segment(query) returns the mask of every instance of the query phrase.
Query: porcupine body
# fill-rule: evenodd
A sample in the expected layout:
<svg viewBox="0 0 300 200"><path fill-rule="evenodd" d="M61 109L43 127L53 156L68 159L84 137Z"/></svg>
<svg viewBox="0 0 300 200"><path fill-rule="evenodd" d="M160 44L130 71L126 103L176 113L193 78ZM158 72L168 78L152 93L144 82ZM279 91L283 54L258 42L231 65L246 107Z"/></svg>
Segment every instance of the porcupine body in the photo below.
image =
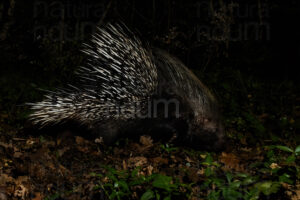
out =
<svg viewBox="0 0 300 200"><path fill-rule="evenodd" d="M146 48L137 37L124 26L110 24L97 30L90 43L86 44L83 51L88 57L86 65L79 68L78 73L78 84L66 87L55 92L49 92L41 102L30 104L33 112L30 117L33 123L40 127L56 124L60 124L69 121L74 121L85 126L97 136L102 136L105 143L111 143L120 137L129 135L133 133L140 135L146 134L161 135L175 134L179 143L201 149L217 149L222 146L224 139L224 133L218 110L218 106L214 96L210 92L190 70L180 61L163 50Z"/></svg>

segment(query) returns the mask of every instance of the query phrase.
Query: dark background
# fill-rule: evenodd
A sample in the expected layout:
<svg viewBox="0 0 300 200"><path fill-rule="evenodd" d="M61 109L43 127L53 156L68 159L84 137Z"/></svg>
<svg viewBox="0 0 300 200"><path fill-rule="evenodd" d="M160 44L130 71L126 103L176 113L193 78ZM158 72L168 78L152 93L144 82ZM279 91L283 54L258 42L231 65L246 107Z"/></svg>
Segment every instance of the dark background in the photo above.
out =
<svg viewBox="0 0 300 200"><path fill-rule="evenodd" d="M122 22L139 35L143 41L151 45L165 49L178 57L199 76L202 80L217 96L223 107L223 111L226 119L241 118L245 121L245 126L252 126L262 131L252 115L261 116L266 113L279 120L283 117L290 116L297 121L299 114L299 34L299 1L295 0L281 1L258 0L230 1L221 0L217 1L207 0L194 1L168 0L160 1L156 0L148 1L121 0L103 1L91 0L87 1L69 0L48 1L44 0L37 1L5 0L0 3L0 79L1 89L0 108L9 121L15 124L15 119L25 120L28 112L23 113L24 109L23 104L41 99L43 93L38 88L53 89L74 79L73 73L78 65L84 65L84 57L80 51L82 42L87 41L97 25L101 26L108 22ZM242 113L251 113L250 117Z"/></svg>
<svg viewBox="0 0 300 200"><path fill-rule="evenodd" d="M299 2L295 0L283 1L253 0L227 2L222 0L218 1L203 0L197 1L173 1L169 0L163 1L98 1L94 0L84 1L75 0L71 1L35 1L5 0L1 5L1 70L22 65L21 69L32 65L32 60L46 62L54 58L48 57L44 44L45 40L49 41L51 46L55 43L60 43L59 54L64 54L68 51L74 51L78 49L69 46L75 43L80 43L87 38L97 24L102 24L108 22L121 21L135 31L139 32L142 38L155 45L168 50L180 57L189 67L200 69L221 62L223 67L227 65L243 71L247 71L271 79L298 79L296 71L299 64L299 25L298 21L299 13ZM208 34L202 38L201 33ZM216 18L215 13L221 16ZM227 31L225 27L231 29Z"/></svg>

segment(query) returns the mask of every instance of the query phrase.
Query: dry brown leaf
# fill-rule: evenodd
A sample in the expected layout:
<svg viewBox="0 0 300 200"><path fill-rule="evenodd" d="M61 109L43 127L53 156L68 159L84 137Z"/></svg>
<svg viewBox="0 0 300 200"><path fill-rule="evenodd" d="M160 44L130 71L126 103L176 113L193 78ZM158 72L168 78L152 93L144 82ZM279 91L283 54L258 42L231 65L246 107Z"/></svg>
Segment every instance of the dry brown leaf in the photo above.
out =
<svg viewBox="0 0 300 200"><path fill-rule="evenodd" d="M13 157L16 158L21 158L23 155L23 153L18 151L16 153L15 151Z"/></svg>
<svg viewBox="0 0 300 200"><path fill-rule="evenodd" d="M292 199L290 200L299 200L300 198L300 190L295 191L296 194L290 198Z"/></svg>
<svg viewBox="0 0 300 200"><path fill-rule="evenodd" d="M5 148L13 148L12 144L8 144L1 142L0 141L0 146L4 147Z"/></svg>
<svg viewBox="0 0 300 200"><path fill-rule="evenodd" d="M250 148L244 147L246 148L241 148L242 151L247 152L252 152L253 151L252 148Z"/></svg>
<svg viewBox="0 0 300 200"><path fill-rule="evenodd" d="M26 142L27 147L28 146L31 146L37 142L33 139L28 139Z"/></svg>
<svg viewBox="0 0 300 200"><path fill-rule="evenodd" d="M241 144L246 145L247 145L247 143L246 138L241 138L243 139L240 139Z"/></svg>
<svg viewBox="0 0 300 200"><path fill-rule="evenodd" d="M0 187L0 200L7 200L7 193L6 188L2 187Z"/></svg>
<svg viewBox="0 0 300 200"><path fill-rule="evenodd" d="M42 200L43 198L40 193L35 193L35 197L31 200Z"/></svg>
<svg viewBox="0 0 300 200"><path fill-rule="evenodd" d="M131 149L132 149L134 154L140 154L146 152L151 146L151 145L149 146L141 145L137 143L133 143L132 145L131 143Z"/></svg>
<svg viewBox="0 0 300 200"><path fill-rule="evenodd" d="M127 170L128 168L127 164L125 160L124 159L122 163L123 167L123 170Z"/></svg>
<svg viewBox="0 0 300 200"><path fill-rule="evenodd" d="M0 186L4 186L8 183L12 183L16 181L15 180L14 178L9 176L6 174L1 174L0 177Z"/></svg>
<svg viewBox="0 0 300 200"><path fill-rule="evenodd" d="M160 164L158 165L164 164L168 164L168 159L160 157L156 157L152 159L153 163L156 164Z"/></svg>
<svg viewBox="0 0 300 200"><path fill-rule="evenodd" d="M193 168L187 168L188 174L189 179L193 182L196 183L199 181L198 170L199 169Z"/></svg>
<svg viewBox="0 0 300 200"><path fill-rule="evenodd" d="M59 157L63 156L65 152L69 150L71 148L68 146L67 146L63 147L63 148L58 150L57 152Z"/></svg>
<svg viewBox="0 0 300 200"><path fill-rule="evenodd" d="M141 136L140 139L140 143L144 145L150 147L148 146L153 146L153 141L151 137L146 135L147 136Z"/></svg>
<svg viewBox="0 0 300 200"><path fill-rule="evenodd" d="M14 197L21 198L22 200L25 199L28 194L28 190L25 186L21 184L22 185L17 186L17 187L14 193Z"/></svg>
<svg viewBox="0 0 300 200"><path fill-rule="evenodd" d="M132 166L136 167L145 165L147 162L147 158L143 157L131 157L133 158L129 158L128 161L128 166L130 167L134 167Z"/></svg>
<svg viewBox="0 0 300 200"><path fill-rule="evenodd" d="M291 195L291 200L299 200L300 198L300 184L297 184L296 186L296 190L294 191L295 193L292 197Z"/></svg>
<svg viewBox="0 0 300 200"><path fill-rule="evenodd" d="M272 169L280 168L280 166L276 163L272 163L270 166L271 170Z"/></svg>
<svg viewBox="0 0 300 200"><path fill-rule="evenodd" d="M202 154L199 156L203 159L205 159L207 155L206 154Z"/></svg>
<svg viewBox="0 0 300 200"><path fill-rule="evenodd" d="M177 157L176 157L173 155L170 156L170 157L173 163L177 163L178 161ZM175 166L175 165L174 164L174 166Z"/></svg>
<svg viewBox="0 0 300 200"><path fill-rule="evenodd" d="M204 175L205 174L205 170L206 169L202 168L198 170L197 173L199 175Z"/></svg>
<svg viewBox="0 0 300 200"><path fill-rule="evenodd" d="M103 137L100 137L95 139L95 143L103 145L104 143Z"/></svg>
<svg viewBox="0 0 300 200"><path fill-rule="evenodd" d="M225 165L224 168L225 172L227 170L233 169L237 171L244 171L244 167L240 164L240 162L239 158L235 155L231 153L227 153L223 152L222 153L219 159L221 163L223 163Z"/></svg>
<svg viewBox="0 0 300 200"><path fill-rule="evenodd" d="M77 146L78 151L85 153L88 153L89 152L89 148L87 147L83 147Z"/></svg>
<svg viewBox="0 0 300 200"><path fill-rule="evenodd" d="M154 169L153 166L149 165L148 167L147 165L147 173L148 175L152 175L153 169Z"/></svg>
<svg viewBox="0 0 300 200"><path fill-rule="evenodd" d="M185 160L190 163L193 163L194 161L188 157L186 157Z"/></svg>
<svg viewBox="0 0 300 200"><path fill-rule="evenodd" d="M77 136L76 135L75 140L78 145L84 145L86 142L84 138Z"/></svg>
<svg viewBox="0 0 300 200"><path fill-rule="evenodd" d="M7 200L7 198L6 194L5 194L0 191L0 200Z"/></svg>

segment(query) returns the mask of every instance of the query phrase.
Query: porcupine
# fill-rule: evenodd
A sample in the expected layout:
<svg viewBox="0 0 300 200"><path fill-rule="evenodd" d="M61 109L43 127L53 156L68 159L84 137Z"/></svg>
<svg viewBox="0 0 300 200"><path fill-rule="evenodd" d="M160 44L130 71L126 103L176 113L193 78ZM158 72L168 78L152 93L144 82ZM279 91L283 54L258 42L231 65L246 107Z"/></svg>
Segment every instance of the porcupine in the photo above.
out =
<svg viewBox="0 0 300 200"><path fill-rule="evenodd" d="M138 135L148 134L161 135L175 134L175 142L200 149L219 149L224 141L224 133L218 109L218 104L215 98L211 93L201 82L181 61L162 50L143 45L139 38L124 25L116 24L108 24L104 27L100 28L94 33L90 42L84 45L83 51L87 57L86 65L79 67L77 72L78 78L78 84L68 86L55 92L49 92L41 102L29 104L34 112L30 116L31 121L40 127L59 124L69 121L74 121L87 127L94 134L103 138L105 143L110 144L118 138L134 133Z"/></svg>

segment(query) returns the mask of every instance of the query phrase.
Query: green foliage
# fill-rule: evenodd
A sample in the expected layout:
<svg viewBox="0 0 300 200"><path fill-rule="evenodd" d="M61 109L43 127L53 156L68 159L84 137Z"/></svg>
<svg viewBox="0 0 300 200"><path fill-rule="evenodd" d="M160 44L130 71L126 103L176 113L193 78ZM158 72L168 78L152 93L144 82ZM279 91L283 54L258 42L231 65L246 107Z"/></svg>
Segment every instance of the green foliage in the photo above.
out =
<svg viewBox="0 0 300 200"><path fill-rule="evenodd" d="M100 180L98 185L94 189L101 189L105 192L106 196L110 199L124 199L125 197L129 198L133 195L132 191L135 186L143 186L147 191L140 191L141 199L145 200L152 199L165 199L163 200L171 199L172 196L183 196L188 197L191 191L191 185L187 185L179 182L178 180L166 175L158 174L153 174L149 176L146 176L139 174L139 167L130 172L127 170L117 170L111 167L105 166L106 171L105 175L99 174L91 174L103 179L105 177L107 178L107 182L104 183Z"/></svg>
<svg viewBox="0 0 300 200"><path fill-rule="evenodd" d="M258 191L263 193L264 195L268 196L273 193L277 193L280 187L280 183L276 182L268 181L264 181L266 182L262 182L255 184L255 186L258 190Z"/></svg>
<svg viewBox="0 0 300 200"><path fill-rule="evenodd" d="M173 147L173 145L171 144L162 144L161 146L162 150L168 152L166 153L170 153L174 151L177 151L179 149L177 147Z"/></svg>
<svg viewBox="0 0 300 200"><path fill-rule="evenodd" d="M298 156L300 156L300 145L295 148L294 150L291 148L286 146L280 145L274 145L266 147L269 149L269 150L267 155L270 161L279 162L284 162L287 164L296 165L296 163L295 163ZM274 153L275 150L279 150L283 153L284 153L283 155L279 156Z"/></svg>
<svg viewBox="0 0 300 200"><path fill-rule="evenodd" d="M278 163L281 165L277 167L272 167L274 168L270 170L270 174L271 172L273 178L275 178L280 182L289 183L287 184L292 184L294 183L294 179L299 179L300 177L300 168L298 163L299 161L299 152L300 146L298 146L294 149L291 148L286 146L278 145L267 146L268 150L269 149L266 156L267 160L264 164L266 168L267 168L273 164L271 163Z"/></svg>
<svg viewBox="0 0 300 200"><path fill-rule="evenodd" d="M61 195L58 193L55 194L50 196L51 197L47 197L43 200L54 200L59 199Z"/></svg>
<svg viewBox="0 0 300 200"><path fill-rule="evenodd" d="M231 172L227 172L223 175L219 164L215 161L214 161L212 156L208 154L203 163L201 163L204 168L205 181L200 185L201 191L208 191L206 199L213 200L219 199L232 200L244 199L245 200L251 200L260 199L262 195L267 196L278 193L281 187L281 183L293 184L293 180L296 175L295 170L291 173L287 173L293 171L285 171L281 172L277 170L270 167L270 163L278 161L278 153L273 150L277 150L276 149L285 151L283 152L293 153L297 152L298 147L291 151L291 148L280 146L275 146L269 151L265 153L268 154L264 157L270 158L261 164L263 165L249 166L254 170L262 172L255 175L245 173ZM199 196L204 197L205 192Z"/></svg>

